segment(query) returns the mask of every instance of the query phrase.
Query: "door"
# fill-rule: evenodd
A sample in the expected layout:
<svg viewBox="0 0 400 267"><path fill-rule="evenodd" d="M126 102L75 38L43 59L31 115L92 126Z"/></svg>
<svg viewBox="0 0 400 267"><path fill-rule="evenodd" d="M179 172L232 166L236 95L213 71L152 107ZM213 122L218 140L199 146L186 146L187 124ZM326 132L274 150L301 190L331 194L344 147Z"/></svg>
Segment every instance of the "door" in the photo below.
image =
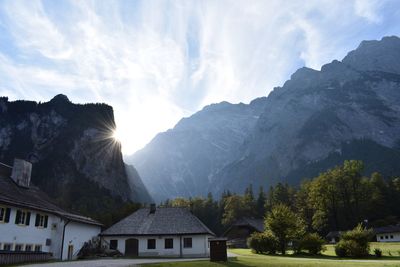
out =
<svg viewBox="0 0 400 267"><path fill-rule="evenodd" d="M125 242L125 256L137 257L138 255L139 243L137 239L131 238L133 239L127 239Z"/></svg>
<svg viewBox="0 0 400 267"><path fill-rule="evenodd" d="M72 260L73 258L73 245L69 245L68 248L68 260Z"/></svg>

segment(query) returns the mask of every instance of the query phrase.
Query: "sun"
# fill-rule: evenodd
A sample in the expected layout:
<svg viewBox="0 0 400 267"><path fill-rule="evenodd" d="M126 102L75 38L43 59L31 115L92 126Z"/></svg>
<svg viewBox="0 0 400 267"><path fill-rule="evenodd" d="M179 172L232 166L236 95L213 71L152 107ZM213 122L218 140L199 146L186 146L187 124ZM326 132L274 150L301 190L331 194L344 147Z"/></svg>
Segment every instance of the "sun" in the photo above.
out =
<svg viewBox="0 0 400 267"><path fill-rule="evenodd" d="M116 129L114 129L112 135L112 139L113 137L114 141L119 142L121 142L121 133Z"/></svg>

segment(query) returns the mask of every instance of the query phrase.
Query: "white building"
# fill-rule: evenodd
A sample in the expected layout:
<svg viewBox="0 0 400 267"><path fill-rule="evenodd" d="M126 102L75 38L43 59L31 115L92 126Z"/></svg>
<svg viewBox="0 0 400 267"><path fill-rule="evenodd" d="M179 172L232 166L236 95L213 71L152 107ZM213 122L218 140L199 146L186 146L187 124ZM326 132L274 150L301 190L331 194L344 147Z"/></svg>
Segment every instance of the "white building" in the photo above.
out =
<svg viewBox="0 0 400 267"><path fill-rule="evenodd" d="M183 208L156 208L154 204L149 208L144 208L137 211L109 228L101 233L102 241L108 245L110 249L116 249L127 256L152 256L175 257L209 257L209 248L208 239L216 235L210 230L195 216L187 209Z"/></svg>
<svg viewBox="0 0 400 267"><path fill-rule="evenodd" d="M400 225L388 225L390 226L386 226L377 228L374 229L374 234L375 232L377 242L399 242L400 240Z"/></svg>
<svg viewBox="0 0 400 267"><path fill-rule="evenodd" d="M89 218L74 214L68 213L52 203L48 196L30 183L31 164L25 161L16 159L13 167L0 163L0 250L5 251L28 251L47 252L52 253L54 259L74 259L84 243L97 236L101 231L101 224Z"/></svg>

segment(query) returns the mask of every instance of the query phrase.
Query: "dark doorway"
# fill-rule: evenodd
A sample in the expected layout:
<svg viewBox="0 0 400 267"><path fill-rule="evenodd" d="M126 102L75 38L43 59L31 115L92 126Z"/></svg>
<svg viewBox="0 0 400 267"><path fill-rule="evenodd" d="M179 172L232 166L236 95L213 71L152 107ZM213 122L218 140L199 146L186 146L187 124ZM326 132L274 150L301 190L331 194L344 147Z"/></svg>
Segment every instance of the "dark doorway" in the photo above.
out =
<svg viewBox="0 0 400 267"><path fill-rule="evenodd" d="M138 255L138 250L139 246L138 241L139 240L131 238L133 239L127 239L125 242L125 256L137 257Z"/></svg>
<svg viewBox="0 0 400 267"><path fill-rule="evenodd" d="M210 261L227 261L227 248L226 243L227 239L225 238L211 238L209 239L210 245Z"/></svg>
<svg viewBox="0 0 400 267"><path fill-rule="evenodd" d="M74 248L73 250L73 245L69 245L68 247L68 251L67 258L68 260L72 260L73 258L73 252Z"/></svg>

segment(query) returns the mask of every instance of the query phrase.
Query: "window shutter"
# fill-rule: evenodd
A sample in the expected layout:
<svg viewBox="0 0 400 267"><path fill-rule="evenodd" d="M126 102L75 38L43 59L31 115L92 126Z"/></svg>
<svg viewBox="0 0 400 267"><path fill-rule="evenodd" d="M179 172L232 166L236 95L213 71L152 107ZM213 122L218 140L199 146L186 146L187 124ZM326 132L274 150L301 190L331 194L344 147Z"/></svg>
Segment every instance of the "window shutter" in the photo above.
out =
<svg viewBox="0 0 400 267"><path fill-rule="evenodd" d="M39 214L36 214L35 225L37 228L39 226L40 216Z"/></svg>
<svg viewBox="0 0 400 267"><path fill-rule="evenodd" d="M19 210L18 209L16 215L15 220L15 224L19 224L20 219L21 215L21 211Z"/></svg>
<svg viewBox="0 0 400 267"><path fill-rule="evenodd" d="M10 208L6 208L5 218L4 222L7 223L9 222L11 209Z"/></svg>
<svg viewBox="0 0 400 267"><path fill-rule="evenodd" d="M30 223L30 217L31 213L29 212L27 212L26 219L26 223L24 223L28 226Z"/></svg>
<svg viewBox="0 0 400 267"><path fill-rule="evenodd" d="M47 228L48 224L48 217L49 216L45 215L44 226L44 228Z"/></svg>

